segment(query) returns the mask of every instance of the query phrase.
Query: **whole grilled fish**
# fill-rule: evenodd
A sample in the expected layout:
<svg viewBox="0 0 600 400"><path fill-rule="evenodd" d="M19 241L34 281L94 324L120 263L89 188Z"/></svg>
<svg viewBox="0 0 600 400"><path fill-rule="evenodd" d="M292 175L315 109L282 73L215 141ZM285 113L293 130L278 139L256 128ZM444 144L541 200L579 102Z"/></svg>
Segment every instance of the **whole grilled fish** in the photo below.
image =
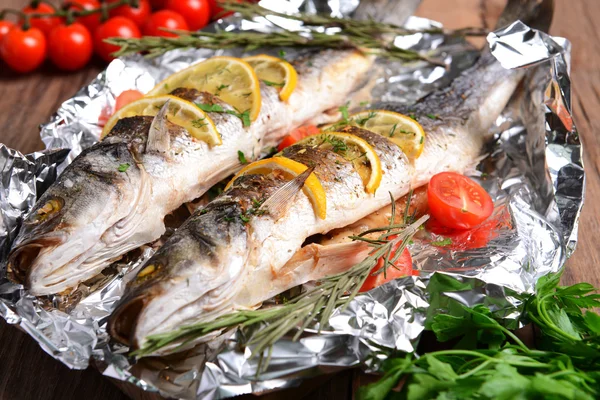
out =
<svg viewBox="0 0 600 400"><path fill-rule="evenodd" d="M258 307L264 301L292 287L336 272L340 263L322 261L327 260L360 258L339 246L325 253L306 252L298 263L293 256L303 251L302 245L306 238L348 225L390 204L390 192L395 199L406 195L411 187L423 186L434 174L444 171L462 172L478 158L490 127L506 105L523 75L520 70L504 70L488 51L484 51L476 63L453 81L449 87L433 93L409 108L395 109L406 114L414 114L427 133L424 151L414 164L409 162L399 147L384 137L356 127L344 127L344 132L353 134L369 142L379 157L384 173L379 187L374 194L368 194L353 163L334 150L301 143L286 148L281 155L310 167L323 186L327 199L327 217L321 220L316 216L310 201L304 192L298 190L292 200L286 193L291 185L279 170L266 175L244 175L235 180L231 188L193 215L142 268L119 303L109 322L109 331L114 338L135 348L143 346L148 336L171 331L183 325L211 320L220 315L237 310ZM529 23L536 22L528 18L552 6L552 2L510 0L499 24L507 24L518 17ZM256 205L268 202L275 206L257 214ZM435 113L436 119L426 118Z"/></svg>
<svg viewBox="0 0 600 400"><path fill-rule="evenodd" d="M237 116L224 113L208 113L222 137L223 145L211 146L190 136L187 131L167 121L162 113L155 117L136 117L121 119L104 140L83 151L44 194L24 221L9 258L8 272L12 280L23 283L36 296L63 292L94 276L128 251L155 240L165 232L164 217L179 206L198 197L215 184L241 167L237 151L243 152L249 160L256 159L263 150L276 145L287 132L326 111L344 103L351 92L363 78L373 61L357 52L325 50L309 53L292 62L298 73L297 87L287 102L280 101L277 89L261 83L262 107L258 119L245 129ZM226 110L233 109L209 94L183 88L174 90L173 95L195 102L221 105Z"/></svg>

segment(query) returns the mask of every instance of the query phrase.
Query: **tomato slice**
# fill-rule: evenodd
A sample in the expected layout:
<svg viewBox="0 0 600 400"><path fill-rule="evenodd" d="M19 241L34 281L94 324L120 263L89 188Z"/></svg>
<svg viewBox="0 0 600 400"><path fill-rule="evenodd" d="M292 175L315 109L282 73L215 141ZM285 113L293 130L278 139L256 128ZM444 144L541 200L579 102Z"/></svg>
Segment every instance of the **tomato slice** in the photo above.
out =
<svg viewBox="0 0 600 400"><path fill-rule="evenodd" d="M278 151L282 151L283 149L292 145L308 136L319 134L320 130L314 125L307 125L298 128L292 131L286 136L283 139L278 146Z"/></svg>
<svg viewBox="0 0 600 400"><path fill-rule="evenodd" d="M489 217L493 211L493 203L491 198L487 192L481 186L471 179L462 175L451 172L443 172L433 176L428 185L428 202L431 215L437 219L440 223L447 227L455 229L469 229L481 223Z"/></svg>
<svg viewBox="0 0 600 400"><path fill-rule="evenodd" d="M137 90L126 90L117 96L115 103L115 108L114 112L118 111L125 106L143 97L143 94Z"/></svg>
<svg viewBox="0 0 600 400"><path fill-rule="evenodd" d="M387 271L374 274L383 267L384 262L383 257L379 259L377 263L359 290L359 292L365 292L397 278L413 275L417 275L417 271L414 271L412 267L412 258L408 249L406 247L394 263L394 267L388 266ZM399 242L394 247L392 254L396 253L401 243ZM396 238L395 236L391 236L390 239Z"/></svg>

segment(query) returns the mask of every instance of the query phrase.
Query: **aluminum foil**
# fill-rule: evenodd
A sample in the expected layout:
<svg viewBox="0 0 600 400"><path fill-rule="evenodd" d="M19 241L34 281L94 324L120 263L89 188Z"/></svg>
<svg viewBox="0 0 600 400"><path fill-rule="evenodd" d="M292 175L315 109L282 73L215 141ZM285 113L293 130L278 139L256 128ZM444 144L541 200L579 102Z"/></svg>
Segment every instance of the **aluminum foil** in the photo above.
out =
<svg viewBox="0 0 600 400"><path fill-rule="evenodd" d="M482 249L450 249L433 246L434 235L421 235L415 239L412 251L420 275L396 280L356 297L345 311L336 310L320 335L312 327L297 343L285 338L274 344L268 369L257 376L258 359L249 357L251 349L239 349L240 333L231 331L209 344L175 356L134 360L127 357L128 349L110 341L105 323L133 270L152 254L152 247L143 248L140 257L116 265L84 293L78 304L68 313L28 294L22 287L0 278L0 311L5 320L28 332L45 351L71 368L83 369L92 362L103 374L170 397L191 398L220 398L293 386L308 377L360 365L367 371L375 371L391 351L415 351L419 338L432 316L447 309L453 301L467 305L486 304L512 328L517 328L523 296L532 292L538 277L560 269L577 244L577 223L584 197L584 175L581 146L571 115L569 69L569 43L517 23L487 36L492 52L506 68L528 68L526 83L494 125L495 140L486 150L487 157L472 171L495 199L496 208L493 217L495 237ZM7 251L22 218L40 194L79 152L99 139L99 120L111 113L117 95L128 88L147 92L158 80L193 63L216 54L241 55L241 51L176 50L151 61L138 56L115 60L91 83L65 102L40 132L48 152L25 156L0 144L0 210L0 263L4 264ZM447 62L448 68L420 63L409 65L380 59L367 89L373 101L410 103L450 81L475 60L477 53L463 41L425 33L396 38L396 45L427 52ZM263 5L285 11L327 12L337 16L346 16L360 6L357 0L301 0L287 1L263 0ZM246 21L233 17L216 23L220 29L269 31L284 26L305 29L280 18ZM414 17L405 24L412 29L439 26L436 22Z"/></svg>

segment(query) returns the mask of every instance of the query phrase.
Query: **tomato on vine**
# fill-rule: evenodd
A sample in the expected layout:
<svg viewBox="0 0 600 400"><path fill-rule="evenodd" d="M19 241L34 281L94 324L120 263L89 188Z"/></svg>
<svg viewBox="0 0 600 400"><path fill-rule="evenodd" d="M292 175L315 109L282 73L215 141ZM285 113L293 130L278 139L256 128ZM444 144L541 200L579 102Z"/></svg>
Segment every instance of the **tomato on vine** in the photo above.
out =
<svg viewBox="0 0 600 400"><path fill-rule="evenodd" d="M33 27L26 29L19 27L13 27L5 36L0 45L0 54L3 60L15 71L24 73L32 71L42 64L46 56L47 46L45 37L40 29Z"/></svg>
<svg viewBox="0 0 600 400"><path fill-rule="evenodd" d="M30 18L30 25L38 29L45 35L49 35L52 29L61 23L61 18L57 17L41 17L37 18ZM34 7L30 5L22 9L23 14L54 13L57 11L53 7L48 4L44 3L40 3Z"/></svg>
<svg viewBox="0 0 600 400"><path fill-rule="evenodd" d="M69 10L80 11L86 11L99 9L102 6L98 0L68 0L65 4ZM101 13L95 13L85 16L77 17L77 22L81 23L88 29L90 33L93 33L97 27L101 24Z"/></svg>
<svg viewBox="0 0 600 400"><path fill-rule="evenodd" d="M126 18L119 16L109 19L97 28L94 34L94 43L97 54L106 61L110 63L114 58L111 54L119 50L119 46L112 45L104 42L103 40L112 37L135 38L141 37L140 30L134 22Z"/></svg>
<svg viewBox="0 0 600 400"><path fill-rule="evenodd" d="M179 13L185 20L189 29L194 31L202 28L207 25L210 20L211 14L211 8L208 0L167 0L165 8Z"/></svg>
<svg viewBox="0 0 600 400"><path fill-rule="evenodd" d="M184 18L179 14L170 10L162 10L152 14L144 27L144 34L150 36L177 37L177 35L172 33L161 30L160 28L175 30L189 30L188 26Z"/></svg>
<svg viewBox="0 0 600 400"><path fill-rule="evenodd" d="M48 53L51 60L57 67L63 70L72 71L76 70L86 65L90 59L93 53L92 40L91 36L87 28L81 23L76 22L69 25L62 24L53 29L48 38Z"/></svg>
<svg viewBox="0 0 600 400"><path fill-rule="evenodd" d="M137 25L139 29L142 29L147 21L151 13L151 9L150 4L148 0L137 0L137 6L129 5L123 5L110 10L109 15L112 17L121 16L119 17L124 17L132 21ZM108 0L109 4L116 2L120 0Z"/></svg>
<svg viewBox="0 0 600 400"><path fill-rule="evenodd" d="M15 27L15 23L12 22L7 20L0 20L0 43L1 45L3 39L5 36L9 31L10 30Z"/></svg>

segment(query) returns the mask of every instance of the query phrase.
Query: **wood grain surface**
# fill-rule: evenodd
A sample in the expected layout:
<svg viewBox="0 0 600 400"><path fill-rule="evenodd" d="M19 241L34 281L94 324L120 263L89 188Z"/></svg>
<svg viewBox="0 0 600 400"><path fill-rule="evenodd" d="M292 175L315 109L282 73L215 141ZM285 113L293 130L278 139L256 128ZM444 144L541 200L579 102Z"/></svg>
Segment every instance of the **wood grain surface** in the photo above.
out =
<svg viewBox="0 0 600 400"><path fill-rule="evenodd" d="M600 229L600 203L596 200L600 195L600 137L594 133L600 131L600 63L600 15L600 0L557 0L557 7L551 33L569 38L573 44L572 61L573 102L575 119L585 146L585 157L587 177L586 202L580 223L578 249L568 262L563 280L565 284L587 281L600 286L600 248L595 241L596 234ZM85 371L72 371L43 352L33 340L2 320L0 324L0 399L18 400L23 399L126 399L126 395L120 391L107 379L91 368ZM97 60L82 71L69 74L60 72L49 65L29 75L16 75L0 62L0 142L26 153L44 148L38 134L38 125L46 120L61 104L95 76L104 66ZM453 28L468 26L492 26L503 7L504 0L424 0L416 14L441 21L446 27ZM265 399L351 399L356 388L366 378L354 370L306 381L302 387L260 396ZM26 0L0 0L0 8L25 6Z"/></svg>

